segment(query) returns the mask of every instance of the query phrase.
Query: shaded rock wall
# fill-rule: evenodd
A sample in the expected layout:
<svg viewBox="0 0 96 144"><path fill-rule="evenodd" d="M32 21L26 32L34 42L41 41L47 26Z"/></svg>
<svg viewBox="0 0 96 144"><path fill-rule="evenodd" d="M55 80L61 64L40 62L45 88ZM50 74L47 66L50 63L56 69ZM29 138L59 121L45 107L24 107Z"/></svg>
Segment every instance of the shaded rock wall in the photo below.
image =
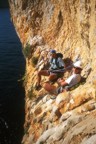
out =
<svg viewBox="0 0 96 144"><path fill-rule="evenodd" d="M96 1L94 0L90 1L90 0L53 0L9 0L10 6L11 17L21 41L23 46L26 47L26 43L29 43L31 48L30 53L26 59L26 80L25 84L26 96L26 120L25 127L26 133L23 140L24 144L37 143L44 143L52 144L50 143L79 144L86 144L91 142L91 140L96 139L95 133L96 133L95 121L96 113L95 109L96 107L95 99L96 95L96 65L95 63L96 57ZM78 88L74 89L70 92L62 94L57 96L56 100L49 99L47 93L42 89L38 92L35 91L34 88L36 82L36 78L37 70L44 68L44 61L46 62L48 59L48 52L50 48L53 48L60 52L62 52L65 58L70 58L73 62L77 59L81 59L83 63L83 69L82 74L86 79L86 83L81 84ZM38 57L38 62L34 65L33 63L34 57ZM59 111L63 115L60 119ZM44 82L45 78L43 77L42 81ZM89 124L89 122L92 116L92 120ZM65 78L68 76L65 74ZM95 144L94 140L92 144ZM33 95L36 97L31 97ZM89 128L86 126L89 125Z"/></svg>

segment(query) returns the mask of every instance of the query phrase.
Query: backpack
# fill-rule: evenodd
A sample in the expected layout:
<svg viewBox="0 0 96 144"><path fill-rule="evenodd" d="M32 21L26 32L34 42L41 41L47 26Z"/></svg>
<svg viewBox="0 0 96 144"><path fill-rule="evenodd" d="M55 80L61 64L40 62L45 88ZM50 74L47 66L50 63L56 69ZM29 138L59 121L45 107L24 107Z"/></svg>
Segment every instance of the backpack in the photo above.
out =
<svg viewBox="0 0 96 144"><path fill-rule="evenodd" d="M62 58L61 59L63 58L63 54L61 53L56 53L57 57L55 61L56 66L60 69L58 62L57 63L58 58ZM53 58L51 58L51 64L53 62Z"/></svg>
<svg viewBox="0 0 96 144"><path fill-rule="evenodd" d="M62 58L63 58L63 54L62 53L58 53L56 54L58 59L59 57Z"/></svg>

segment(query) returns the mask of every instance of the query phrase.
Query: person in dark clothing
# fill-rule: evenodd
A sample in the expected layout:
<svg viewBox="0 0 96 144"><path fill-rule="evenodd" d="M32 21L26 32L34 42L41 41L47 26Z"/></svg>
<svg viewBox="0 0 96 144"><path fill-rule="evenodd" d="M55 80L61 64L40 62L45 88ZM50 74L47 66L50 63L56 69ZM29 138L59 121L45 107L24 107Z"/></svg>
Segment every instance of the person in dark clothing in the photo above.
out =
<svg viewBox="0 0 96 144"><path fill-rule="evenodd" d="M49 59L50 67L48 70L40 70L37 75L37 82L36 89L37 91L40 87L41 89L41 83L40 85L41 81L41 76L49 76L49 81L55 80L61 73L64 73L64 66L65 66L64 62L61 57L58 57L56 51L54 50L52 50L50 51L51 57L50 61Z"/></svg>

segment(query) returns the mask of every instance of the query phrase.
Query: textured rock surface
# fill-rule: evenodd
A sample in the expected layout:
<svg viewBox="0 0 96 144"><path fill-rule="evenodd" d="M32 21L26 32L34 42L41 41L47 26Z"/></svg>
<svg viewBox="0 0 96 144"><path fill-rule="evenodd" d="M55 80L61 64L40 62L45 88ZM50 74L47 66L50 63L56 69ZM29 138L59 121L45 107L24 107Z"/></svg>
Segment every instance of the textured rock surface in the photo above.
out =
<svg viewBox="0 0 96 144"><path fill-rule="evenodd" d="M26 59L26 74L25 79L26 101L26 111L25 134L23 140L22 140L24 144L42 144L40 143L49 144L96 144L96 126L95 122L96 116L96 105L95 101L96 95L96 41L96 0L89 1L91 0L57 0L9 0L10 6L11 17L21 41L23 46L26 47L26 44L29 43L31 48L29 56ZM35 91L34 87L36 83L36 78L37 70L43 69L47 62L49 57L48 52L50 48L55 48L58 52L62 52L65 58L70 58L73 62L77 59L81 59L83 63L83 67L82 76L86 77L86 82L81 84L76 88L70 91L65 93L59 94L55 100L50 99L50 97L43 88L39 92ZM38 58L38 62L34 64L34 57ZM66 78L70 73L65 73L64 77ZM42 79L42 84L46 79L44 76Z"/></svg>

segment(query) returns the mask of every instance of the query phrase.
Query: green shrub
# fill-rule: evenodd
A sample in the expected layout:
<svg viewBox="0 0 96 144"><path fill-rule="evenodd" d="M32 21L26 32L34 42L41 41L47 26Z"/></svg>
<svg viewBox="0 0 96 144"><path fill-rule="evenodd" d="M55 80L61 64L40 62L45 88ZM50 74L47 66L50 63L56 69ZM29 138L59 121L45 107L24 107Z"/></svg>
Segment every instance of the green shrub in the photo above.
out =
<svg viewBox="0 0 96 144"><path fill-rule="evenodd" d="M27 134L28 134L28 131L29 127L28 125L25 129L24 127L24 133Z"/></svg>
<svg viewBox="0 0 96 144"><path fill-rule="evenodd" d="M24 56L28 58L30 57L31 53L31 48L30 44L27 43L24 49L23 50Z"/></svg>
<svg viewBox="0 0 96 144"><path fill-rule="evenodd" d="M28 80L28 76L26 70L25 72L21 79L18 80L18 82L23 82L23 85L21 86L26 87L27 82Z"/></svg>
<svg viewBox="0 0 96 144"><path fill-rule="evenodd" d="M32 65L35 66L36 66L36 65L38 61L38 57L34 57L33 55L32 60Z"/></svg>
<svg viewBox="0 0 96 144"><path fill-rule="evenodd" d="M22 86L25 87L27 83L28 79L28 77L26 72L26 70L24 74L19 80L18 78L18 82L22 82Z"/></svg>
<svg viewBox="0 0 96 144"><path fill-rule="evenodd" d="M29 99L33 99L31 98L35 97L34 88L32 86L31 88L28 92L28 95Z"/></svg>

